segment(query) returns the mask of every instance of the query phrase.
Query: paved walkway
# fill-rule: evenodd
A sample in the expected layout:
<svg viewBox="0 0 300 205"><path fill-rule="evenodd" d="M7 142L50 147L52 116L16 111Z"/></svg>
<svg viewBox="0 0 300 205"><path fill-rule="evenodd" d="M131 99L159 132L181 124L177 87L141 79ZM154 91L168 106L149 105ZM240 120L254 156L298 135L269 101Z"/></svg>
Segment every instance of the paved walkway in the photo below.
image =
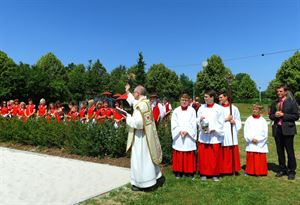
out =
<svg viewBox="0 0 300 205"><path fill-rule="evenodd" d="M126 168L122 168L108 165L94 163L76 160L23 151L5 148L0 147L0 204L3 205L50 205L55 205L74 204L100 194L104 193L128 183L130 179L130 170Z"/></svg>

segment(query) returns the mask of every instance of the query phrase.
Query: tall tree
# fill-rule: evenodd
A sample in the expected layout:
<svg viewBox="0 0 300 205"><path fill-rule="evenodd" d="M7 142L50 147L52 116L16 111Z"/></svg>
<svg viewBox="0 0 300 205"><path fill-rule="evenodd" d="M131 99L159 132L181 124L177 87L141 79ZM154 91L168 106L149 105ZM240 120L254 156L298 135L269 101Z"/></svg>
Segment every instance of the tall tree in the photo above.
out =
<svg viewBox="0 0 300 205"><path fill-rule="evenodd" d="M69 90L67 85L68 79L67 71L64 66L61 62L53 53L49 52L38 60L32 71L32 80L30 85L31 89L37 89L36 93L36 97L42 97L46 98L51 101L61 100L62 101L68 101L70 94Z"/></svg>
<svg viewBox="0 0 300 205"><path fill-rule="evenodd" d="M258 97L258 90L256 86L256 84L251 78L249 74L245 73L238 73L235 77L234 81L233 82L233 96L234 98L243 99L249 99Z"/></svg>
<svg viewBox="0 0 300 205"><path fill-rule="evenodd" d="M127 82L127 70L125 66L121 65L112 70L110 74L110 81L109 86L110 90L114 93L124 93L124 88Z"/></svg>
<svg viewBox="0 0 300 205"><path fill-rule="evenodd" d="M139 56L137 64L136 79L137 84L139 84L144 85L145 83L145 77L146 79L145 72L145 66L146 64L143 57L142 52L139 52Z"/></svg>
<svg viewBox="0 0 300 205"><path fill-rule="evenodd" d="M266 91L266 95L271 98L274 98L276 95L275 90L276 86L280 85L281 84L286 84L298 100L299 103L300 101L300 72L300 52L296 51L293 56L283 62L281 66L277 71L275 79L271 81L270 82Z"/></svg>
<svg viewBox="0 0 300 205"><path fill-rule="evenodd" d="M272 99L275 99L276 97L276 93L275 91L277 86L278 86L282 83L277 79L272 79L274 80L270 81L265 93L265 97Z"/></svg>
<svg viewBox="0 0 300 205"><path fill-rule="evenodd" d="M91 65L91 67L88 71L88 97L94 97L102 93L103 92L108 90L109 86L108 86L110 79L109 80L109 75L106 70L106 69L101 63L98 59L97 59L95 63Z"/></svg>
<svg viewBox="0 0 300 205"><path fill-rule="evenodd" d="M15 89L11 81L11 74L15 72L17 66L14 61L10 58L8 56L5 52L1 51L0 52L0 97L3 98L7 98L12 97L11 92L14 88Z"/></svg>
<svg viewBox="0 0 300 205"><path fill-rule="evenodd" d="M77 101L85 100L86 96L87 84L87 73L85 72L85 68L83 64L78 64L80 65L72 65L72 69L69 71L68 76L69 79L68 84L68 88L71 94L71 99Z"/></svg>
<svg viewBox="0 0 300 205"><path fill-rule="evenodd" d="M180 94L185 93L189 94L192 98L193 96L194 85L193 81L188 78L189 77L184 74L181 74L179 77L179 88Z"/></svg>
<svg viewBox="0 0 300 205"><path fill-rule="evenodd" d="M150 93L153 92L157 92L158 96L161 97L165 96L171 99L177 99L179 95L178 82L178 78L175 72L170 70L162 64L155 64L150 67L150 68L146 74L146 88Z"/></svg>
<svg viewBox="0 0 300 205"><path fill-rule="evenodd" d="M228 74L226 73L228 70L224 65L221 58L219 56L213 55L208 59L207 60L208 65L204 67L202 71L198 72L196 81L195 86L197 95L202 94L204 90L209 89L213 89L218 92L219 91L226 88L226 82L224 77Z"/></svg>
<svg viewBox="0 0 300 205"><path fill-rule="evenodd" d="M35 97L34 96L28 86L28 80L30 77L30 75L31 69L29 64L23 64L21 61L20 63L16 68L11 74L11 80L12 87L11 94L13 98L17 98L24 101L27 101L28 97L29 98Z"/></svg>
<svg viewBox="0 0 300 205"><path fill-rule="evenodd" d="M132 86L134 87L138 85L145 85L146 74L145 73L145 66L146 64L143 57L142 52L139 52L139 56L137 64L133 66L128 69L128 73Z"/></svg>
<svg viewBox="0 0 300 205"><path fill-rule="evenodd" d="M276 79L280 81L282 83L286 84L293 93L300 91L300 53L298 50L294 55L287 60L283 62L280 68L277 72L276 75Z"/></svg>

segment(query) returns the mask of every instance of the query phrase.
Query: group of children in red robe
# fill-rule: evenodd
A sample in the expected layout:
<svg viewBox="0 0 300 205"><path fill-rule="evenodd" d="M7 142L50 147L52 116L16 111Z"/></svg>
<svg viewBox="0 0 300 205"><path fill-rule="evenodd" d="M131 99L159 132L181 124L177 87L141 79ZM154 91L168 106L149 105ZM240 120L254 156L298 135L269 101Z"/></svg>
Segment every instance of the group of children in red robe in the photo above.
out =
<svg viewBox="0 0 300 205"><path fill-rule="evenodd" d="M25 123L28 118L32 118L35 114L36 110L32 100L30 99L29 98L27 106L24 102L19 103L19 101L17 98L16 100L4 101L1 102L0 109L1 117L6 118L16 117L24 121Z"/></svg>
<svg viewBox="0 0 300 205"><path fill-rule="evenodd" d="M118 113L115 108L109 107L108 101L98 101L95 105L94 100L89 100L89 106L87 107L85 101L81 102L79 107L72 102L71 101L68 105L69 108L67 113L65 113L65 110L60 101L56 101L56 103L49 103L49 108L47 105L45 99L41 99L37 109L30 98L27 105L23 102L19 103L18 99L14 100L8 101L2 101L0 108L1 117L6 118L17 118L22 120L25 122L30 118L46 118L48 122L52 119L56 119L58 122L65 121L69 122L72 121L81 121L82 123L86 123L90 122L99 124L107 119L113 119L117 124L124 119L123 116ZM120 107L119 102L115 102L115 107Z"/></svg>
<svg viewBox="0 0 300 205"><path fill-rule="evenodd" d="M206 180L207 178L211 178L215 181L219 181L219 176L226 174L236 174L241 170L239 150L237 143L237 137L238 129L241 128L241 124L239 117L238 109L234 107L238 115L229 114L229 106L228 101L220 102L220 105L214 102L215 95L214 91L208 91L204 96L205 104L201 105L197 112L187 103L191 99L186 93L180 97L180 106L173 111L171 121L171 128L173 140L172 169L177 179L183 176L194 178L194 174L198 171L202 180ZM246 141L246 161L245 176L251 175L256 176L264 176L268 174L266 154L268 151L267 141L268 133L268 126L266 121L261 115L262 105L254 104L252 108L252 115L246 119L244 129L244 137ZM236 142L232 142L231 127L230 122L235 130L236 138ZM199 135L197 138L197 124L199 131ZM229 124L226 129L225 123ZM222 97L227 99L226 95Z"/></svg>

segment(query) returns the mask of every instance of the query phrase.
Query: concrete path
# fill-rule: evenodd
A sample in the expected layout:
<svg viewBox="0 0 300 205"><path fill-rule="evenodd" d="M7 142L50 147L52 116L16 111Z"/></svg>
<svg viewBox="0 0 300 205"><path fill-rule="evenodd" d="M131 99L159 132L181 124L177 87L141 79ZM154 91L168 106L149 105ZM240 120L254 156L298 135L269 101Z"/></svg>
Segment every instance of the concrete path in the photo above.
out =
<svg viewBox="0 0 300 205"><path fill-rule="evenodd" d="M23 151L5 148L0 147L0 204L3 205L50 205L55 205L74 204L106 192L126 184L130 182L130 169L124 168L76 160Z"/></svg>

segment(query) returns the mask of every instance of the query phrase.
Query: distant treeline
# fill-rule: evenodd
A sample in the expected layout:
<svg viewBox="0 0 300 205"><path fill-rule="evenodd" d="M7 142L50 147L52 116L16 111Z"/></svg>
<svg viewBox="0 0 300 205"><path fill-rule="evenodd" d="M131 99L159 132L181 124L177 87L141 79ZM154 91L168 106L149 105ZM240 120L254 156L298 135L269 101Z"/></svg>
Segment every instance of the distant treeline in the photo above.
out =
<svg viewBox="0 0 300 205"><path fill-rule="evenodd" d="M108 72L99 60L94 61L89 60L87 65L71 63L65 66L54 54L50 52L43 56L33 65L25 64L21 62L16 64L5 52L0 51L0 100L20 99L22 101L26 101L31 97L36 104L42 98L47 98L49 102L54 102L59 99L63 102L74 101L79 101L100 96L103 92L108 91L114 94L118 93L123 94L125 84L129 83L133 86L140 84L144 85L149 93L156 92L159 97L167 97L170 101L177 100L180 94L187 93L192 97L201 96L205 89L211 88L217 91L228 89L228 84L226 78L233 78L232 84L233 98L239 101L253 99L259 99L259 91L256 84L247 73L239 73L235 75L231 72L230 68L225 67L222 60L219 56L214 55L207 59L207 64L204 68L199 65L199 69L195 83L185 74L176 75L176 72L161 64L153 64L146 70L146 64L141 52L138 54L137 63L128 68L122 65L115 68ZM261 93L263 99L270 98L274 98L274 89L277 84L282 83L286 83L291 89L298 101L300 98L300 53L296 52L291 58L283 62L281 68L277 70L276 78L270 84L267 90Z"/></svg>

